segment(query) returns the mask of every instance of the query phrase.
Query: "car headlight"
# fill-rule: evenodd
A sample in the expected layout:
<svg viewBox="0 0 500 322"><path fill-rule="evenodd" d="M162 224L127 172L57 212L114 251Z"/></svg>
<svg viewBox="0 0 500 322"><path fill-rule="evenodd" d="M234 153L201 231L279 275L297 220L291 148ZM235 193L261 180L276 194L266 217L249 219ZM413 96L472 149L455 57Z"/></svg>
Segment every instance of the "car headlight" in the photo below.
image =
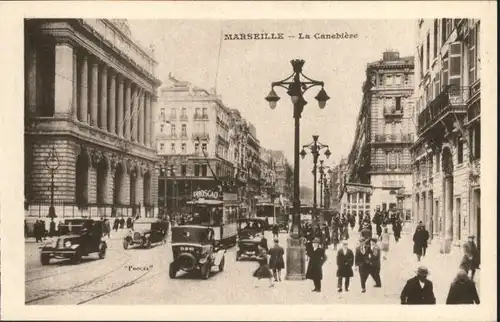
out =
<svg viewBox="0 0 500 322"><path fill-rule="evenodd" d="M75 249L80 246L78 244L74 244L72 245L71 246L72 249Z"/></svg>
<svg viewBox="0 0 500 322"><path fill-rule="evenodd" d="M64 247L66 248L70 248L72 244L71 241L67 241L64 243Z"/></svg>

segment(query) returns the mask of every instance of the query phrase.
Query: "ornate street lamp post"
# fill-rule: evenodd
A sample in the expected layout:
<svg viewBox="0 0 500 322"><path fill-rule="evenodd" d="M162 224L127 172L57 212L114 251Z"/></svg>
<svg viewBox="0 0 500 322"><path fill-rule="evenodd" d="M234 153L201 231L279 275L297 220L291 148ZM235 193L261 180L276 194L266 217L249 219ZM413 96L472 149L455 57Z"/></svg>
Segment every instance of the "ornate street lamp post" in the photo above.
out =
<svg viewBox="0 0 500 322"><path fill-rule="evenodd" d="M303 159L307 153L305 149L311 150L310 151L313 156L313 174L314 190L313 209L314 221L316 222L318 221L317 206L317 165L318 159L321 150L326 149L324 155L328 158L330 157L331 153L328 146L319 142L318 141L319 135L313 135L313 142L307 145L304 145L302 150L300 153ZM321 164L324 163L322 159Z"/></svg>
<svg viewBox="0 0 500 322"><path fill-rule="evenodd" d="M329 97L324 90L324 82L316 81L307 77L301 72L305 61L300 59L296 59L291 61L293 72L289 77L277 82L272 82L272 87L270 92L266 98L271 109L275 108L280 97L276 93L273 88L277 86L285 88L292 101L295 133L294 134L294 179L293 188L294 194L293 203L292 226L287 244L287 274L286 279L304 279L305 275L305 246L299 238L301 234L300 229L300 195L299 172L300 162L299 158L300 134L300 120L304 107L307 103L303 96L308 89L317 86L321 86L321 90L318 93L315 98L318 102L320 109L324 108ZM301 75L304 80L301 80Z"/></svg>
<svg viewBox="0 0 500 322"><path fill-rule="evenodd" d="M325 206L326 206L326 202L323 202L323 185L325 185L325 197L326 195L326 180L327 180L325 176L325 170L328 170L329 175L331 172L331 168L328 166L324 166L323 164L324 160L320 160L320 165L318 169L320 174L320 180L319 178L320 188L320 209L322 209L324 205Z"/></svg>
<svg viewBox="0 0 500 322"><path fill-rule="evenodd" d="M57 169L58 169L59 165L59 160L54 146L53 146L46 160L46 165L49 170L50 170L51 174L51 181L50 188L51 198L49 210L48 217L50 217L52 222L53 222L56 216L54 204L54 191L55 187L54 180L54 174Z"/></svg>

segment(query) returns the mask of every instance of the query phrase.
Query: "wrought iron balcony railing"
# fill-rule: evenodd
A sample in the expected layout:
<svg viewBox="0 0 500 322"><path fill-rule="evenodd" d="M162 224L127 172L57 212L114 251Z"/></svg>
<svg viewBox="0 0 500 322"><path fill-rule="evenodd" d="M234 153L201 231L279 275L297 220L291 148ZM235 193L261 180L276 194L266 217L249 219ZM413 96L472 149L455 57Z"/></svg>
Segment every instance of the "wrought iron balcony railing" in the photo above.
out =
<svg viewBox="0 0 500 322"><path fill-rule="evenodd" d="M208 133L193 133L192 135L192 139L194 140L198 139L203 140L209 140L210 137Z"/></svg>
<svg viewBox="0 0 500 322"><path fill-rule="evenodd" d="M374 136L374 142L379 143L413 143L413 134L378 134Z"/></svg>
<svg viewBox="0 0 500 322"><path fill-rule="evenodd" d="M390 107L388 108L384 108L384 116L403 116L403 110L401 109L397 109L394 107Z"/></svg>
<svg viewBox="0 0 500 322"><path fill-rule="evenodd" d="M208 115L204 114L199 114L195 113L193 116L193 119L196 120L208 120Z"/></svg>
<svg viewBox="0 0 500 322"><path fill-rule="evenodd" d="M379 164L374 164L370 166L370 172L411 172L412 168L410 164L401 164L397 165L391 164L393 165Z"/></svg>
<svg viewBox="0 0 500 322"><path fill-rule="evenodd" d="M180 121L188 121L188 116L186 115L180 115Z"/></svg>
<svg viewBox="0 0 500 322"><path fill-rule="evenodd" d="M442 118L447 114L451 112L466 113L466 104L469 97L470 90L469 87L447 86L433 101L429 102L424 110L418 115L418 130L420 134L430 128L435 122Z"/></svg>

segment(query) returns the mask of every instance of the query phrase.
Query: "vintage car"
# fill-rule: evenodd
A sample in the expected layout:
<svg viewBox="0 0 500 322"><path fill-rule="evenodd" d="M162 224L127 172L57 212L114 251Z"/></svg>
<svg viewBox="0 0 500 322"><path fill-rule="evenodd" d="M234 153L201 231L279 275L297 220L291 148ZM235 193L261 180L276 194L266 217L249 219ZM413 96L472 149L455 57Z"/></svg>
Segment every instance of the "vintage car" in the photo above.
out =
<svg viewBox="0 0 500 322"><path fill-rule="evenodd" d="M258 254L258 245L262 243L262 239L264 238L265 220L257 218L246 218L238 220L238 249L236 253L236 260L238 261L242 256L251 257L256 257Z"/></svg>
<svg viewBox="0 0 500 322"><path fill-rule="evenodd" d="M168 226L168 222L164 220L157 218L140 218L133 222L133 226L128 235L124 238L123 243L123 248L127 250L129 246L140 245L144 247L149 248L154 244L159 243L166 244L166 238Z"/></svg>
<svg viewBox="0 0 500 322"><path fill-rule="evenodd" d="M84 218L78 219L66 219L60 226L60 231L61 235L50 244L43 246L41 249L40 261L43 266L49 264L51 258L68 258L75 264L81 261L82 256L87 256L93 253L97 253L99 258L102 259L106 256L107 243L102 239L103 231L104 221Z"/></svg>
<svg viewBox="0 0 500 322"><path fill-rule="evenodd" d="M279 215L278 217L277 215L276 222L277 224L281 233L283 231L288 232L289 230L289 219L288 215Z"/></svg>
<svg viewBox="0 0 500 322"><path fill-rule="evenodd" d="M169 274L170 278L175 278L178 271L183 271L189 273L199 273L202 279L207 279L209 278L212 267L217 266L220 273L224 270L225 258L225 249L219 247L215 245L214 232L210 227L198 225L182 225L180 226L172 227L172 246L173 260L170 265L169 270Z"/></svg>

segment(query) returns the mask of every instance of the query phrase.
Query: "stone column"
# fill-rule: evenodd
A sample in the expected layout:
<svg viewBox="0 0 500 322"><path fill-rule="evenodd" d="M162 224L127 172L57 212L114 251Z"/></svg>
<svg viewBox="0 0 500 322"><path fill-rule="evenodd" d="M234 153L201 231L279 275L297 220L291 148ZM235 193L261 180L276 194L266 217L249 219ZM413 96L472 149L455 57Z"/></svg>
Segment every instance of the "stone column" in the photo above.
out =
<svg viewBox="0 0 500 322"><path fill-rule="evenodd" d="M131 93L131 82L127 80L125 84L125 103L124 110L125 110L123 123L124 121L124 135L127 140L130 140L130 113Z"/></svg>
<svg viewBox="0 0 500 322"><path fill-rule="evenodd" d="M139 101L139 94L140 90L141 89L136 86L135 86L132 94L133 100L131 111L132 119L131 131L132 141L137 142L138 140L138 123L139 105L138 107Z"/></svg>
<svg viewBox="0 0 500 322"><path fill-rule="evenodd" d="M88 123L88 59L86 55L82 55L82 60L79 73L80 79L80 93L79 102L78 117L79 121L83 122Z"/></svg>
<svg viewBox="0 0 500 322"><path fill-rule="evenodd" d="M98 123L98 67L99 67L97 62L93 60L91 67L91 82L90 87L91 85L90 92L90 107L91 125L97 127Z"/></svg>
<svg viewBox="0 0 500 322"><path fill-rule="evenodd" d="M78 75L78 66L77 62L78 60L77 53L74 49L73 54L73 69L72 86L73 84L72 90L73 88L72 95L72 116L73 120L77 120L78 116L78 79L77 81Z"/></svg>
<svg viewBox="0 0 500 322"><path fill-rule="evenodd" d="M116 94L116 75L112 72L110 72L110 84L108 100L108 131L111 133L115 134L116 132L116 98L115 100Z"/></svg>
<svg viewBox="0 0 500 322"><path fill-rule="evenodd" d="M99 119L99 127L104 130L107 131L107 99L108 101L107 92L108 88L107 87L107 79L108 75L107 72L107 66L103 66L101 70L100 86L101 88L100 94Z"/></svg>
<svg viewBox="0 0 500 322"><path fill-rule="evenodd" d="M452 183L453 177L445 176L444 179L443 200L444 204L443 211L444 209L444 238L442 248L442 252L447 253L451 252L451 246L453 238L453 181Z"/></svg>
<svg viewBox="0 0 500 322"><path fill-rule="evenodd" d="M116 133L119 137L123 137L124 132L124 80L122 76L121 75L117 75L118 87L116 113Z"/></svg>
<svg viewBox="0 0 500 322"><path fill-rule="evenodd" d="M425 224L427 229L429 233L429 236L430 242L433 238L433 233L434 229L433 224L433 202L432 197L433 199L433 194L430 189L427 193L427 210L428 214L426 223Z"/></svg>
<svg viewBox="0 0 500 322"><path fill-rule="evenodd" d="M150 146L150 140L151 142L150 135L150 114L148 102L149 97L149 93L146 92L144 96L144 142L143 144L148 147Z"/></svg>
<svg viewBox="0 0 500 322"><path fill-rule="evenodd" d="M150 113L150 118L149 122L150 126L150 145L152 148L156 148L156 142L154 125L153 118L154 113L155 109L155 99L153 95L151 95L148 101L149 103L148 102Z"/></svg>
<svg viewBox="0 0 500 322"><path fill-rule="evenodd" d="M54 104L54 115L66 115L70 116L72 114L71 110L73 101L73 81L72 83L73 76L73 49L72 45L66 42L58 42L55 47L55 69Z"/></svg>
<svg viewBox="0 0 500 322"><path fill-rule="evenodd" d="M142 92L139 98L139 109L138 114L139 112L138 119L138 123L139 130L138 139L139 144L144 145L144 124L145 106L145 102L144 100L145 96L144 92Z"/></svg>
<svg viewBox="0 0 500 322"><path fill-rule="evenodd" d="M37 55L37 46L30 44L28 44L27 53L28 54L27 61L27 71L26 94L26 102L31 116L37 116Z"/></svg>

